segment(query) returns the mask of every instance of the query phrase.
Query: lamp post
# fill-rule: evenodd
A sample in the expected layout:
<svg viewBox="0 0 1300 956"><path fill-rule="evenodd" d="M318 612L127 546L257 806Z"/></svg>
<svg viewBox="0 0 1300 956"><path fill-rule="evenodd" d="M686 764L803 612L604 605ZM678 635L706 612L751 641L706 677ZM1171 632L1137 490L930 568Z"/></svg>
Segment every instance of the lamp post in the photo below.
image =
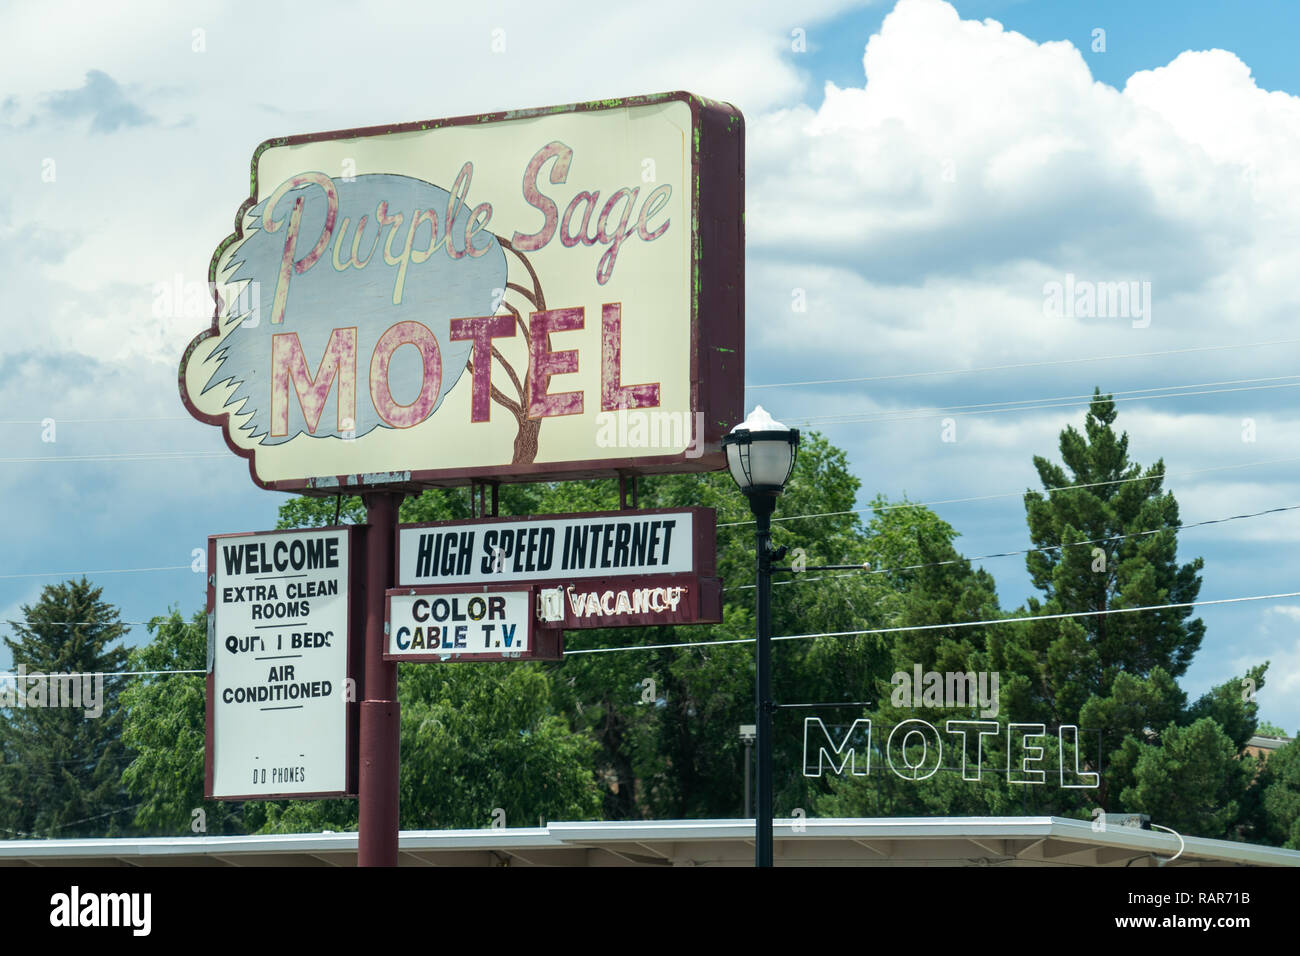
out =
<svg viewBox="0 0 1300 956"><path fill-rule="evenodd" d="M751 752L757 732L756 724L741 724L739 730L740 737L744 746L744 780L743 819L749 819L751 814L751 801L752 797L751 780Z"/></svg>
<svg viewBox="0 0 1300 956"><path fill-rule="evenodd" d="M756 578L757 606L756 666L757 800L755 866L770 868L773 864L772 829L773 807L772 780L772 730L770 593L772 560L777 557L770 544L770 524L776 501L793 470L799 441L799 432L776 421L759 405L745 421L735 427L723 440L730 472L740 490L747 498L756 522L757 571Z"/></svg>

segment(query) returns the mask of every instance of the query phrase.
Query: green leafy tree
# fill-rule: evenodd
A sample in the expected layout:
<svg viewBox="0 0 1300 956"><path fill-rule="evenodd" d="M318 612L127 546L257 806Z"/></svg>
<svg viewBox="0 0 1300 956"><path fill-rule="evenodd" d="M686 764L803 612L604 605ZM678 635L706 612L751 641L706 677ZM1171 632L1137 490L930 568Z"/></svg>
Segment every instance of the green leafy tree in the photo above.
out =
<svg viewBox="0 0 1300 956"><path fill-rule="evenodd" d="M1027 556L1027 567L1044 600L1030 599L1021 617L1090 611L1085 616L1000 627L990 642L993 665L1002 672L1009 719L1081 725L1085 742L1081 765L1102 773L1100 790L1059 790L1045 796L1052 812L1088 817L1093 804L1110 811L1147 811L1160 823L1206 836L1248 836L1255 828L1249 791L1255 768L1243 749L1257 725L1256 705L1240 695L1241 680L1230 680L1190 705L1177 683L1204 639L1205 627L1188 606L1124 614L1124 608L1193 603L1200 592L1202 559L1181 563L1177 559L1178 504L1163 488L1164 461L1145 469L1129 459L1127 434L1115 432L1115 403L1097 391L1087 413L1082 434L1070 425L1060 435L1062 466L1041 457L1033 459L1045 490L1025 494L1026 515L1034 551ZM1194 746L1207 747L1205 759L1189 763ZM1266 664L1248 672L1261 685Z"/></svg>
<svg viewBox="0 0 1300 956"><path fill-rule="evenodd" d="M1033 461L1046 492L1026 492L1025 505L1031 540L1036 550L1025 559L1032 581L1047 597L1043 605L1031 600L1029 612L1049 614L1064 611L1111 611L1127 607L1192 602L1199 596L1201 559L1180 565L1176 558L1179 509L1173 494L1163 491L1164 460L1145 470L1128 459L1128 433L1117 435L1112 427L1117 415L1113 401L1097 392L1086 415L1084 435L1069 426L1061 433L1060 450L1065 468L1036 455ZM1086 642L1086 652L1063 655L1059 683L1078 683L1089 693L1105 697L1119 672L1141 677L1160 666L1174 679L1183 674L1200 645L1206 627L1188 607L1138 614L1101 614L1073 619Z"/></svg>
<svg viewBox="0 0 1300 956"><path fill-rule="evenodd" d="M1201 559L1180 565L1176 558L1178 506L1172 494L1163 491L1164 462L1145 469L1128 458L1128 434L1115 434L1115 403L1098 391L1089 406L1082 433L1068 425L1059 437L1063 467L1037 455L1033 460L1045 490L1025 494L1026 517L1034 548L1025 561L1033 582L1046 598L1028 600L1027 616L1094 611L1087 616L1008 627L994 647L995 665L1011 673L1016 720L1039 719L1051 726L1081 722L1088 736L1099 731L1109 760L1096 800L1107 810L1117 810L1122 790L1133 783L1133 747L1164 726L1184 705L1176 684L1200 644L1205 626L1186 607L1134 614L1107 613L1130 607L1192 602L1199 594ZM1094 791L1075 791L1061 795L1063 807L1084 814ZM1096 770L1096 754L1086 761Z"/></svg>
<svg viewBox="0 0 1300 956"><path fill-rule="evenodd" d="M1252 778L1258 766L1253 757L1240 758L1238 747L1215 720L1203 716L1187 726L1167 725L1158 746L1142 743L1133 770L1134 783L1122 795L1127 806L1137 811L1147 813L1162 824L1186 834L1223 834L1240 816L1242 781Z"/></svg>
<svg viewBox="0 0 1300 956"><path fill-rule="evenodd" d="M1268 822L1254 780L1258 764L1242 751L1256 727L1256 704L1241 693L1242 679L1231 679L1190 704L1177 682L1199 646L1205 629L1186 609L1006 623L961 629L938 627L898 634L892 645L899 670L997 671L1000 678L1000 721L1046 724L1042 767L1053 767L1061 755L1054 730L1064 723L1082 726L1080 764L1085 771L1103 768L1104 791L1010 784L1006 774L989 774L980 782L965 781L951 766L923 781L902 780L882 770L867 777L833 777L818 812L837 815L1031 813L1089 816L1092 806L1149 813L1159 822L1198 835L1257 839ZM1177 503L1162 490L1163 462L1145 470L1128 460L1128 435L1116 435L1114 404L1098 393L1086 417L1084 435L1069 427L1060 434L1064 468L1037 456L1034 461L1046 490L1026 494L1027 521L1035 550L1027 558L1030 575L1045 596L1015 613L1020 617L1190 602L1198 595L1200 559L1180 565L1176 559ZM896 575L898 624L929 625L998 618L992 580L969 569L952 548L953 530L925 511L880 510L872 529L893 566L918 565ZM878 730L872 759L883 764L883 734L900 720L919 716L936 725L953 711L929 713L906 700L893 707L883 701L870 715ZM1008 766L1005 737L986 749L986 766ZM1262 686L1266 664L1244 675ZM1286 805L1285 789L1278 788L1273 805ZM891 534L879 534L890 521L898 525Z"/></svg>
<svg viewBox="0 0 1300 956"><path fill-rule="evenodd" d="M1268 841L1291 849L1300 849L1300 746L1293 740L1266 757L1257 785L1261 798L1264 819L1262 836Z"/></svg>
<svg viewBox="0 0 1300 956"><path fill-rule="evenodd" d="M366 505L360 496L322 497L299 496L288 500L279 507L277 529L323 527L338 524L364 524L366 519ZM477 491L463 487L459 489L428 489L421 494L405 497L399 509L399 522L408 523L460 520L469 520ZM538 501L548 486L529 484L505 484L498 487L498 513L502 515L519 515L537 513Z"/></svg>
<svg viewBox="0 0 1300 956"><path fill-rule="evenodd" d="M154 617L146 626L153 640L130 651L129 670L134 672L198 670L197 674L176 673L134 677L120 698L125 711L123 741L137 756L121 775L125 787L140 803L134 820L139 831L152 835L175 835L189 833L239 833L260 826L265 815L260 804L238 804L204 800L205 718L205 682L207 635L207 612L200 610L187 620L175 608L166 616Z"/></svg>
<svg viewBox="0 0 1300 956"><path fill-rule="evenodd" d="M878 603L883 612L875 626L926 628L877 637L887 651L886 666L878 670L873 681L874 705L859 714L844 715L832 732L837 744L855 716L872 720L871 768L866 776L827 775L825 792L814 801L819 814L829 816L987 814L1012 812L1022 794L1013 794L998 774L983 773L981 781L966 781L954 769L958 758L948 753L941 770L923 779L903 779L887 767L885 749L890 731L904 720L920 718L939 728L949 719L982 719L977 699L964 710L914 705L912 682L915 672L989 672L987 641L998 625L954 626L1001 617L993 578L984 570L974 570L955 548L956 531L929 509L906 502L892 503L878 497L873 504L874 517L868 529L871 566L883 572L878 579L883 590ZM920 766L925 758L918 746L898 755L902 762ZM1001 742L985 746L985 765L995 764L1005 748ZM908 683L892 681L893 674L904 674Z"/></svg>
<svg viewBox="0 0 1300 956"><path fill-rule="evenodd" d="M705 626L583 630L568 632L572 649L689 643L706 646L572 656L537 668L551 682L551 708L567 717L572 732L597 744L583 759L603 788L602 814L608 818L738 816L743 806L743 749L737 726L754 721L752 644L741 643L754 635L754 552L752 515L727 473L642 477L639 490L641 507L713 507L718 513L718 574L727 586L723 623ZM777 515L826 515L776 522L775 543L802 548L806 563L859 563L867 558L867 541L854 509L858 486L843 453L815 434L806 436ZM777 643L774 691L781 701L804 702L862 699L889 658L885 645L876 639L825 638ZM846 630L889 619L878 607L891 589L879 576L812 574L785 578L774 593L774 633ZM448 668L418 664L402 668L403 763L437 760L444 769L426 779L458 779L449 768L447 747L482 748L482 738L411 739L406 719L424 708L437 708L439 697L481 699L457 684L476 674L529 673L532 667L459 664ZM501 514L565 513L617 509L619 492L614 480L500 486ZM775 764L780 772L776 802L787 810L811 806L810 783L801 775L801 721L782 711ZM462 490L433 490L402 503L402 521L462 520L469 517L470 494ZM281 511L281 524L332 524L335 501L297 499ZM418 794L404 790L404 807L417 805ZM556 749L577 759L581 748ZM490 727L495 719L485 710L481 722ZM444 808L433 819L451 819ZM469 801L476 809L485 796ZM435 685L426 675L441 674Z"/></svg>
<svg viewBox="0 0 1300 956"><path fill-rule="evenodd" d="M595 819L600 815L600 792L590 767L594 744L583 735L574 733L552 704L550 682L536 663L400 664L398 697L401 707L400 825L405 829L483 828L499 820L510 826L533 826L540 820ZM356 830L358 806L357 800L269 801L259 833L281 833Z"/></svg>
<svg viewBox="0 0 1300 956"><path fill-rule="evenodd" d="M485 662L446 664L403 664L399 687L402 715L401 815L403 828L477 828L499 823L511 826L539 826L547 820L599 819L602 796L591 768L595 744L589 737L572 731L566 718L553 706L551 682L538 664Z"/></svg>
<svg viewBox="0 0 1300 956"><path fill-rule="evenodd" d="M695 505L716 509L718 524L717 571L725 586L723 621L715 625L569 631L569 649L671 645L650 650L572 655L554 669L576 724L599 740L598 772L607 785L605 812L608 819L737 817L743 809L744 748L738 726L754 722L754 524L747 504L727 473L648 477L641 481L640 506L669 508ZM867 541L855 510L859 482L850 474L844 453L815 433L804 436L796 467L778 504L773 530L774 545L793 549L784 563L861 564L867 557ZM774 642L773 694L778 703L828 703L863 700L888 655L880 641L847 636ZM773 635L785 636L859 629L883 618L878 609L885 584L859 573L778 574L773 590ZM778 815L809 808L819 784L802 776L802 719L800 711L780 710L774 718L774 801ZM589 485L588 507L617 507L615 484Z"/></svg>
<svg viewBox="0 0 1300 956"><path fill-rule="evenodd" d="M122 670L128 656L125 648L113 646L126 632L116 609L101 599L101 590L83 579L45 587L37 604L22 607L25 620L11 623L17 639L4 638L16 665L31 674L66 676L18 686L8 703L17 704L17 694L23 694L25 706L9 706L0 716L0 825L8 836L73 838L122 834L131 821L131 807L121 781L122 770L130 756L121 739L123 712L119 704L120 680L105 676ZM74 687L79 706L68 706L67 695ZM56 685L62 706L53 706Z"/></svg>

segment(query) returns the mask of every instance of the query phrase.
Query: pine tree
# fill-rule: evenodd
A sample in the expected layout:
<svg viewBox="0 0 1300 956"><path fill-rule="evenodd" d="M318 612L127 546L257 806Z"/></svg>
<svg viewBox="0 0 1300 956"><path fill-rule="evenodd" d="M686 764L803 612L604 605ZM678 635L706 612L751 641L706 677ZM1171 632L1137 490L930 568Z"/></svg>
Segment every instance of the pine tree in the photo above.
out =
<svg viewBox="0 0 1300 956"><path fill-rule="evenodd" d="M45 587L36 605L23 607L24 622L11 622L17 639L3 638L13 656L15 670L27 676L8 681L0 693L0 819L6 837L71 837L117 835L129 825L128 801L120 776L130 757L121 741L122 709L118 706L119 680L105 676L125 669L127 649L111 646L126 633L115 608L101 600L101 591L84 579ZM32 675L63 675L62 680L48 677L33 679Z"/></svg>
<svg viewBox="0 0 1300 956"><path fill-rule="evenodd" d="M156 616L146 626L153 640L131 651L129 671L140 672L122 689L121 702L124 712L123 739L135 757L122 774L123 783L139 805L134 817L136 831L149 835L171 835L239 833L254 830L265 822L265 804L259 800L240 803L204 800L205 719L206 693L204 671L207 651L207 613L201 608L186 621L175 608L166 616ZM176 671L200 671L183 675Z"/></svg>
<svg viewBox="0 0 1300 956"><path fill-rule="evenodd" d="M1256 706L1241 699L1239 680L1229 681L1190 705L1177 683L1201 644L1206 627L1187 606L1134 613L1105 613L1127 608L1191 603L1199 597L1201 558L1180 565L1176 557L1179 511L1174 495L1163 490L1163 460L1146 469L1129 459L1127 433L1115 433L1115 403L1097 390L1087 413L1083 435L1069 426L1060 435L1061 466L1040 457L1033 459L1045 491L1025 494L1027 521L1035 550L1026 557L1029 573L1046 600L1029 599L1028 616L1097 611L1089 616L1025 624L1003 629L990 643L1014 719L1080 725L1084 742L1083 769L1103 769L1100 789L1062 792L1060 812L1086 812L1094 801L1108 811L1145 811L1160 821L1213 837L1250 835L1247 793L1254 769L1240 754L1255 727ZM1191 768L1181 756L1194 743L1214 756ZM1249 674L1262 683L1263 665Z"/></svg>
<svg viewBox="0 0 1300 956"><path fill-rule="evenodd" d="M1030 537L1037 551L1028 554L1027 565L1034 584L1048 600L1038 613L1093 611L1196 601L1200 587L1201 558L1181 566L1176 561L1176 530L1180 525L1177 501L1171 493L1163 492L1164 460L1145 470L1128 458L1128 433L1117 436L1112 427L1117 414L1114 403L1097 389L1085 421L1086 438L1069 425L1060 435L1060 452L1068 471L1038 455L1033 459L1046 493L1027 492L1025 500ZM1200 645L1205 628L1189 607L1162 611L1077 618L1089 651L1074 676L1089 692L1105 697L1120 672L1144 679L1159 667L1175 679L1183 674ZM1082 486L1054 492L1063 486Z"/></svg>

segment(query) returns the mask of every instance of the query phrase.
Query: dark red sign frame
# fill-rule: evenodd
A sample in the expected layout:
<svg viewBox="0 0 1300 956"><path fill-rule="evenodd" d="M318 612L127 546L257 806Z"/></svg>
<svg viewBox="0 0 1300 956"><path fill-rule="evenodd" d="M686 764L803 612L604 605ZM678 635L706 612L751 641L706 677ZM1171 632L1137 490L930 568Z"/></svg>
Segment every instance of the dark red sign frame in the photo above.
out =
<svg viewBox="0 0 1300 956"><path fill-rule="evenodd" d="M720 623L722 619L722 591L720 579L713 577L702 577L695 574L661 574L568 579L565 585L549 584L542 587L562 586L565 591L564 606L565 617L559 621L538 621L538 628L576 630L649 626L679 626ZM686 586L690 597L678 610L650 611L639 614L633 612L605 616L577 617L572 611L567 592L571 588L576 591L602 592Z"/></svg>
<svg viewBox="0 0 1300 956"><path fill-rule="evenodd" d="M216 289L216 265L227 246L242 239L243 215L257 203L257 162L263 151L276 147L554 115L566 112L591 112L676 102L687 103L691 112L691 211L692 217L690 402L692 445L703 453L694 459L684 453L630 458L413 470L409 472L323 476L277 481L261 481L256 471L255 449L240 448L231 438L234 413L207 415L190 403L185 384L185 372L196 349L204 340L219 335L221 302L214 309L212 325L189 343L181 360L178 381L182 402L195 419L220 427L229 450L248 460L251 479L261 488L325 497L380 489L416 491L429 487L455 487L480 481L523 482L588 479L640 474L709 472L727 467L720 440L743 416L744 348L744 117L736 107L680 91L616 99L273 138L256 147L251 165L251 193L235 216L235 232L218 247L209 264L209 286ZM702 412L704 435L694 434Z"/></svg>

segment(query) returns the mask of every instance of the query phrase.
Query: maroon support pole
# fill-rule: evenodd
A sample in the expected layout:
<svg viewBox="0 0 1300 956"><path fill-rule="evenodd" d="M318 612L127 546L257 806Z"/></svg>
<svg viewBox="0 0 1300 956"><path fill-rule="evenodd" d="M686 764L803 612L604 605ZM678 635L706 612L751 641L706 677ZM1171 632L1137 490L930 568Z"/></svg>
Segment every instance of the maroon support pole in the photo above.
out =
<svg viewBox="0 0 1300 956"><path fill-rule="evenodd" d="M378 492L365 496L368 528L365 549L365 600L364 693L361 701L359 755L359 819L358 866L396 866L398 862L399 812L399 758L400 728L397 695L397 663L384 661L385 590L393 585L396 524L402 494Z"/></svg>

